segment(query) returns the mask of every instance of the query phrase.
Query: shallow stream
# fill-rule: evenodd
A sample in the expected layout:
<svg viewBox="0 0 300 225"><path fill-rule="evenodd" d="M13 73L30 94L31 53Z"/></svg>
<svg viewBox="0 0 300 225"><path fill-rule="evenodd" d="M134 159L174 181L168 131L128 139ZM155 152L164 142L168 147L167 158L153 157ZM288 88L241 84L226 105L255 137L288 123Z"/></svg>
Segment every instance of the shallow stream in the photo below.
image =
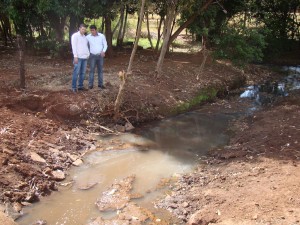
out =
<svg viewBox="0 0 300 225"><path fill-rule="evenodd" d="M25 215L17 222L22 225L34 224L37 220L43 220L52 225L59 225L63 224L67 225L88 224L94 218L101 216L107 218L115 215L115 212L103 214L99 212L95 205L96 200L103 192L109 188L116 179L121 179L134 174L136 177L133 187L134 191L143 195L141 199L137 200L139 205L146 207L153 211L156 210L151 202L164 193L164 190L157 190L157 187L163 178L175 177L179 174L188 172L193 170L200 158L206 154L208 150L214 147L226 145L229 141L228 126L230 121L242 114L248 113L257 99L259 92L253 93L249 87L245 93L241 93L241 97L253 98L255 101L247 105L247 107L241 105L235 112L226 112L222 110L223 105L217 113L210 110L208 105L199 110L188 113L158 122L150 124L142 128L137 129L134 133L128 133L116 136L98 137L100 143L106 142L107 143L112 142L121 144L129 144L126 150L120 150L117 144L112 145L111 151L96 151L91 153L85 158L82 166L71 169L68 182L73 182L73 186L61 187L60 190L43 199L38 203L24 209ZM294 81L295 85L300 88L299 83L299 71L295 70L294 74L298 74ZM81 189L91 184L96 185L86 191ZM162 217L167 215L159 211ZM282 92L286 95L287 91L286 89Z"/></svg>

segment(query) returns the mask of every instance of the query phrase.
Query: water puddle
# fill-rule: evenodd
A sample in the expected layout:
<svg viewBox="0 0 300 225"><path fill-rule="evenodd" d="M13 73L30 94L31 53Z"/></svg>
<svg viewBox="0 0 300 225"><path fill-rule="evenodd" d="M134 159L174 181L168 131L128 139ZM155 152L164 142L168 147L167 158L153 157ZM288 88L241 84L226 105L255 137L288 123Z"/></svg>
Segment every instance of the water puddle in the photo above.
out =
<svg viewBox="0 0 300 225"><path fill-rule="evenodd" d="M107 218L115 215L115 212L111 213L100 213L95 205L97 198L117 179L121 179L134 174L136 178L133 187L133 191L144 196L144 197L135 201L140 205L151 208L151 203L158 195L163 193L163 191L156 191L157 187L163 178L169 178L178 174L191 171L197 163L200 156L205 154L210 148L218 146L224 145L228 142L229 137L226 133L228 122L235 116L222 114L208 114L196 111L170 119L150 125L145 128L137 130L135 134L127 134L116 136L99 137L99 142L129 143L132 145L126 150L118 150L117 146L114 150L99 152L94 152L88 155L85 159L85 163L80 167L72 169L70 173L70 180L75 181L71 187L64 187L30 207L25 208L25 215L18 222L22 225L32 224L38 220L45 220L49 224L64 224L68 225L87 224L93 218L100 216ZM87 190L80 190L91 186L93 187Z"/></svg>

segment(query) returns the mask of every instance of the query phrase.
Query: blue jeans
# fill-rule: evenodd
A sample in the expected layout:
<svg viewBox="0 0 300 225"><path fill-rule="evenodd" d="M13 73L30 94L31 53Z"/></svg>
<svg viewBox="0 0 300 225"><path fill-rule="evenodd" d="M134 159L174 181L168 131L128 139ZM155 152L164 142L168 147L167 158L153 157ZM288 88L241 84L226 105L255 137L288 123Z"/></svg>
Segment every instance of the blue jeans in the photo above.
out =
<svg viewBox="0 0 300 225"><path fill-rule="evenodd" d="M103 85L103 70L104 58L100 55L96 55L90 54L90 59L89 57L90 63L89 61L90 65L89 82L89 87L93 87L94 81L95 66L96 68L97 66L98 78L98 87L104 86Z"/></svg>
<svg viewBox="0 0 300 225"><path fill-rule="evenodd" d="M83 88L83 83L85 76L86 69L87 65L87 59L78 58L78 63L76 64L74 64L74 68L72 78L72 89L75 90L77 89L77 84L78 74L79 76L78 88Z"/></svg>

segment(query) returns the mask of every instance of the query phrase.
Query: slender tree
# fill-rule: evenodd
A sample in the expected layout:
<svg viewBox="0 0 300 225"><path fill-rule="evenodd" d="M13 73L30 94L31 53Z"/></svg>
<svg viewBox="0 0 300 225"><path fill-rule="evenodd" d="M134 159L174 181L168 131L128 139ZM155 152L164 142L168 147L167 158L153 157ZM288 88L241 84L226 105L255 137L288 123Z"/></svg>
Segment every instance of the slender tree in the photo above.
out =
<svg viewBox="0 0 300 225"><path fill-rule="evenodd" d="M164 34L163 32L164 39L160 54L156 67L155 74L156 72L156 77L159 77L161 74L163 62L168 48L169 39L171 34L172 27L172 23L174 19L176 16L176 6L178 1L176 0L169 0L168 3L169 7L167 11L167 14L164 29Z"/></svg>
<svg viewBox="0 0 300 225"><path fill-rule="evenodd" d="M133 63L136 53L141 33L142 24L143 16L144 16L145 0L142 0L140 11L140 16L139 14L140 19L138 24L137 33L137 34L134 45L131 55L127 70L128 71L119 72L119 76L121 80L121 85L120 83L119 91L117 97L115 101L114 108L115 118L118 118L120 115L120 107L122 103L122 98L125 88L126 80L128 75L131 74L132 74L132 69Z"/></svg>

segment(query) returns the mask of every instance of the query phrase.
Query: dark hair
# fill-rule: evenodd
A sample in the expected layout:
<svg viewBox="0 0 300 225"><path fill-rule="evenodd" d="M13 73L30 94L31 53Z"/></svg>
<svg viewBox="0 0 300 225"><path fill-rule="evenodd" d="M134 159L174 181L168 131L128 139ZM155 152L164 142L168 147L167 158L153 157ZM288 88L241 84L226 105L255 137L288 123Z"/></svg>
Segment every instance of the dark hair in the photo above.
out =
<svg viewBox="0 0 300 225"><path fill-rule="evenodd" d="M80 28L84 27L84 28L88 27L84 24L80 24L79 27Z"/></svg>
<svg viewBox="0 0 300 225"><path fill-rule="evenodd" d="M97 30L97 27L94 25L90 25L89 27L90 29L94 29Z"/></svg>

